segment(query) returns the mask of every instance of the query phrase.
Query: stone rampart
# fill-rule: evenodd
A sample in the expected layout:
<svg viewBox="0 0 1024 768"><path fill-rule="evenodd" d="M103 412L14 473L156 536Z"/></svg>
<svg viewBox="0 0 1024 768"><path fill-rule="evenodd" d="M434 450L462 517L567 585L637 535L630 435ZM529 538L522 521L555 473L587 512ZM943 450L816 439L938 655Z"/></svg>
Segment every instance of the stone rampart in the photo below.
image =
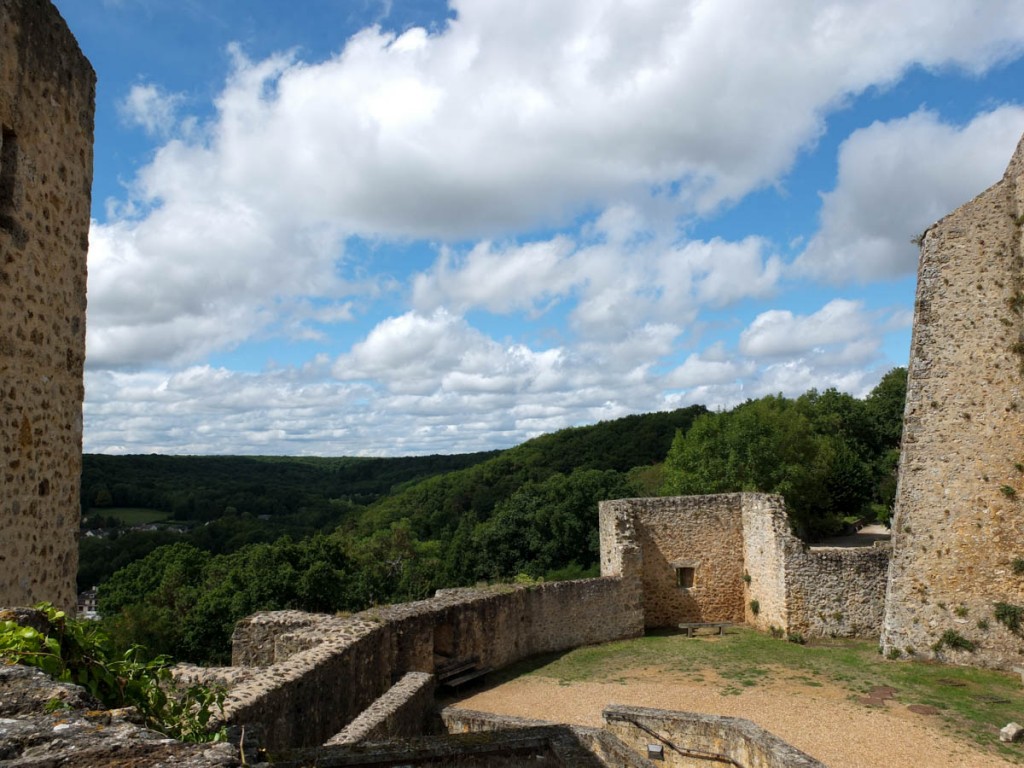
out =
<svg viewBox="0 0 1024 768"><path fill-rule="evenodd" d="M893 549L882 642L887 653L943 657L955 662L1007 668L1020 663L1021 634L1000 618L1024 613L1024 374L1024 142L1023 138L1001 181L927 230L922 239L897 498L893 521Z"/></svg>
<svg viewBox="0 0 1024 768"><path fill-rule="evenodd" d="M0 605L30 605L45 599L68 611L75 611L85 341L86 261L90 215L95 73L50 0L4 0L0 5L0 447L0 542Z"/></svg>
<svg viewBox="0 0 1024 768"><path fill-rule="evenodd" d="M453 660L473 660L479 667L496 669L530 656L643 634L643 623L639 595L628 581L610 578L559 582L523 587L444 590L432 599L371 609L347 618L324 616L307 621L293 612L276 621L275 614L258 614L240 623L234 641L244 648L235 655L265 665L231 691L224 717L232 724L262 723L266 745L272 749L323 744L369 707L407 671L434 673L437 665ZM261 644L275 649L273 658L255 648Z"/></svg>

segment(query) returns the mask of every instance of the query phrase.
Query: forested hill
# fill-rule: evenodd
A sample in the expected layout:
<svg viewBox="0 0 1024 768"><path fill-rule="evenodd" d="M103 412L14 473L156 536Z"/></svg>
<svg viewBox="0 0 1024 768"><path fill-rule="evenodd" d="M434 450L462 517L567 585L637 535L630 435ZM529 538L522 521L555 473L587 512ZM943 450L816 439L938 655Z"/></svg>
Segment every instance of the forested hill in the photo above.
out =
<svg viewBox="0 0 1024 768"><path fill-rule="evenodd" d="M540 436L466 469L435 477L383 498L362 515L360 531L366 534L400 520L407 520L418 538L447 539L460 527L488 519L497 505L528 484L538 484L554 476L586 471L608 471L623 473L663 462L677 432L686 432L697 417L708 412L704 406L696 405L674 411L632 415L586 427L570 428ZM661 476L647 490L656 494Z"/></svg>
<svg viewBox="0 0 1024 768"><path fill-rule="evenodd" d="M368 504L404 485L436 475L469 467L498 455L499 450L467 454L388 458L356 458L205 456L131 455L121 456L84 454L80 502L84 511L109 507L137 507L163 511L180 520L209 520L221 517L229 507L239 514L252 516L293 514L308 505L335 499L358 505Z"/></svg>

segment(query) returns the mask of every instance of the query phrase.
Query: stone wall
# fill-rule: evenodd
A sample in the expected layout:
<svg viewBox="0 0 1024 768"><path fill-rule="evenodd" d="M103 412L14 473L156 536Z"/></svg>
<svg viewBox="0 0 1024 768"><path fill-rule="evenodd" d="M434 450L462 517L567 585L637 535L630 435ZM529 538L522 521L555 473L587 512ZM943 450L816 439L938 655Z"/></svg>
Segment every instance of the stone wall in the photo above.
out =
<svg viewBox="0 0 1024 768"><path fill-rule="evenodd" d="M434 709L435 677L424 672L409 672L335 736L326 742L327 746L407 738L423 735L428 732L428 724Z"/></svg>
<svg viewBox="0 0 1024 768"><path fill-rule="evenodd" d="M751 495L744 507L743 513L744 541L743 548L744 570L746 586L744 605L746 621L764 632L772 628L785 630L789 625L789 615L786 584L786 562L803 550L803 544L791 534L782 498L775 495ZM751 600L756 600L760 609L755 614L751 608Z"/></svg>
<svg viewBox="0 0 1024 768"><path fill-rule="evenodd" d="M643 625L639 594L627 580L609 578L559 582L526 587L445 590L429 600L376 608L346 618L318 616L307 622L292 612L275 622L273 614L259 614L240 623L235 634L236 656L265 665L232 689L226 708L226 720L233 724L262 723L266 745L272 749L323 744L357 717L408 671L434 673L436 665L452 659L474 659L479 667L497 669L529 656L640 635ZM255 647L275 648L272 658ZM281 632L273 637L274 626Z"/></svg>
<svg viewBox="0 0 1024 768"><path fill-rule="evenodd" d="M50 0L4 0L0 5L0 445L2 449L0 509L0 605L28 605L46 599L71 612L75 611L85 338L86 260L90 211L95 74Z"/></svg>
<svg viewBox="0 0 1024 768"><path fill-rule="evenodd" d="M602 573L638 581L642 589L645 627L661 627L696 621L730 621L807 637L836 636L878 637L881 627L888 560L888 548L810 549L790 532L782 497L768 494L741 493L718 495L618 500L600 503L602 542ZM679 584L677 568L694 567L692 587Z"/></svg>
<svg viewBox="0 0 1024 768"><path fill-rule="evenodd" d="M648 744L662 745L664 752L665 766L703 768L714 765L732 765L744 768L825 768L824 764L792 746L747 719L612 705L604 710L605 728L625 744L637 750L645 750Z"/></svg>
<svg viewBox="0 0 1024 768"><path fill-rule="evenodd" d="M807 637L855 637L877 639L880 635L884 612L886 581L890 558L890 547L877 544L873 547L855 548L813 548L801 551L787 561L786 572L788 621L785 631Z"/></svg>
<svg viewBox="0 0 1024 768"><path fill-rule="evenodd" d="M744 546L745 572L748 579L746 609L747 622L763 630L775 628L789 634L807 637L854 637L877 638L881 631L890 549L886 546L847 548L810 548L790 532L782 496L776 495L744 494ZM755 615L751 607L754 600L759 609Z"/></svg>
<svg viewBox="0 0 1024 768"><path fill-rule="evenodd" d="M893 525L893 548L882 642L888 653L944 657L955 662L1007 668L1021 663L1022 638L997 620L997 605L1024 606L1024 381L1024 138L1001 181L933 226L922 237L898 490ZM976 644L975 652L956 651L941 643L943 635Z"/></svg>
<svg viewBox="0 0 1024 768"><path fill-rule="evenodd" d="M608 533L602 537L602 563L628 564L624 576L641 579L645 627L674 626L681 622L720 621L743 622L743 537L740 493L725 495L630 499L600 502L600 514L605 520L603 527ZM617 551L625 547L639 549L640 557L627 562ZM692 569L692 586L680 586L680 569ZM633 539L613 538L613 528ZM604 553L606 544L611 551Z"/></svg>
<svg viewBox="0 0 1024 768"><path fill-rule="evenodd" d="M657 764L679 768L708 768L721 765L732 765L741 768L826 768L823 764L746 719L609 704L602 713L604 724L601 729L572 726L554 726L543 721L512 717L452 707L442 709L441 718L450 733L467 733L523 731L541 731L545 728L560 728L593 754L599 756L604 765L616 768L652 767ZM647 758L649 744L662 747L662 753L655 762Z"/></svg>

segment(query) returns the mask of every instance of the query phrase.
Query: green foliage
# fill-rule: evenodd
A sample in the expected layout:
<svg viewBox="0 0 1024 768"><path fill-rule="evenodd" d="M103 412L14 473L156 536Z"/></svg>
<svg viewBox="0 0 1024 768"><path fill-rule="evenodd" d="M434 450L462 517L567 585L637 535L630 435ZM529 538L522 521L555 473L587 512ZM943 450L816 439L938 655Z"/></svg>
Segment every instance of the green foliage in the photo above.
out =
<svg viewBox="0 0 1024 768"><path fill-rule="evenodd" d="M134 706L141 712L148 726L176 739L195 742L223 740L224 731L210 731L211 720L216 713L223 713L224 690L195 684L182 690L174 690L170 660L163 655L146 661L143 649L136 646L119 655L114 652L112 643L95 622L74 620L45 602L36 607L45 614L49 625L46 633L10 621L0 622L0 659L36 667L58 680L81 685L108 707Z"/></svg>
<svg viewBox="0 0 1024 768"><path fill-rule="evenodd" d="M994 618L1005 626L1007 629L1016 634L1021 630L1022 618L1024 618L1024 607L1017 605L1001 602L996 602L994 608Z"/></svg>
<svg viewBox="0 0 1024 768"><path fill-rule="evenodd" d="M966 638L954 630L949 629L943 632L938 641L932 647L935 652L939 652L945 647L957 650L972 652L976 650L976 643Z"/></svg>
<svg viewBox="0 0 1024 768"><path fill-rule="evenodd" d="M749 605L751 612L755 616L759 616L760 606L758 599L753 599L749 601Z"/></svg>
<svg viewBox="0 0 1024 768"><path fill-rule="evenodd" d="M1013 573L1016 575L1024 575L1024 557L1017 557L1012 560L1011 566Z"/></svg>
<svg viewBox="0 0 1024 768"><path fill-rule="evenodd" d="M837 532L845 518L876 517L879 510L889 511L895 495L895 483L906 376L904 369L896 369L888 373L864 401L830 388L822 393L812 390L793 401L780 395L751 400L729 411L699 416L688 431L677 433L665 463L665 494L697 494L750 491L781 493L785 498L795 533L811 539Z"/></svg>
<svg viewBox="0 0 1024 768"><path fill-rule="evenodd" d="M372 569L393 568L394 557L391 551L373 550L359 565L353 564L353 556L339 538L318 535L297 543L286 537L272 544L254 544L227 555L212 555L183 542L163 547L119 571L99 590L99 608L105 628L121 649L141 642L154 651L197 662L227 662L229 653L229 640L236 621L256 611L295 608L316 611L362 608L374 601L359 590L373 575ZM361 568L362 582L353 574Z"/></svg>
<svg viewBox="0 0 1024 768"><path fill-rule="evenodd" d="M799 645L803 645L807 642L805 637L801 633L795 632L789 632L786 637L787 641L791 643Z"/></svg>
<svg viewBox="0 0 1024 768"><path fill-rule="evenodd" d="M1017 495L1017 491L1012 486L1006 485L1002 485L999 490L1002 494L1008 498L1015 498Z"/></svg>
<svg viewBox="0 0 1024 768"><path fill-rule="evenodd" d="M506 499L498 503L490 519L474 524L465 542L453 541L452 549L461 548L448 576L453 583L473 583L481 579L502 580L523 573L540 578L549 572L567 568L587 569L595 566L599 560L598 504L601 500L635 495L634 488L626 477L616 471L578 470L568 475L555 474L540 482L527 483Z"/></svg>
<svg viewBox="0 0 1024 768"><path fill-rule="evenodd" d="M378 501L360 519L356 529L365 536L400 520L408 520L415 535L421 539L449 540L468 517L482 523L496 514L497 506L529 483L540 483L555 475L568 475L581 470L613 471L626 474L638 467L650 467L663 461L677 430L688 428L696 416L707 411L700 405L669 412L629 416L587 427L566 429L532 439L489 460L466 469L431 478Z"/></svg>

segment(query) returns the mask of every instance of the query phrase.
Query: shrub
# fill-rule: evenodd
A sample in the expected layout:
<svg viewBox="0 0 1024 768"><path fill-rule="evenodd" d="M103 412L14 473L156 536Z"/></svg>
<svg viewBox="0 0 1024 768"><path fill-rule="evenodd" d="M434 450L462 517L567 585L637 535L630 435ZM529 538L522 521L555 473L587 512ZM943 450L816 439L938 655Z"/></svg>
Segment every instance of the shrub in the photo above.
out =
<svg viewBox="0 0 1024 768"><path fill-rule="evenodd" d="M802 645L806 643L806 638L800 633L794 632L790 632L787 636L787 641L793 643L797 644Z"/></svg>
<svg viewBox="0 0 1024 768"><path fill-rule="evenodd" d="M1021 627L1021 621L1024 616L1024 607L1008 603L998 602L995 605L994 615L995 619L1001 623L1013 633L1018 633Z"/></svg>
<svg viewBox="0 0 1024 768"><path fill-rule="evenodd" d="M1024 575L1024 558L1018 557L1013 559L1011 565L1014 575Z"/></svg>
<svg viewBox="0 0 1024 768"><path fill-rule="evenodd" d="M946 647L955 650L962 650L972 652L976 649L976 644L968 639L964 637L954 630L946 630L934 645L933 650L937 652Z"/></svg>
<svg viewBox="0 0 1024 768"><path fill-rule="evenodd" d="M751 612L756 617L759 613L760 608L759 601L755 599L749 601L749 605Z"/></svg>
<svg viewBox="0 0 1024 768"><path fill-rule="evenodd" d="M0 622L0 659L39 668L57 680L81 685L108 707L134 706L140 711L149 727L179 740L197 742L219 741L225 738L224 729L210 732L209 725L216 711L222 712L226 694L223 689L194 685L181 690L174 690L171 670L172 662L166 655L145 661L145 649L135 645L119 657L114 653L111 641L95 622L71 619L46 602L36 607L47 618L48 626L45 632L10 621Z"/></svg>

